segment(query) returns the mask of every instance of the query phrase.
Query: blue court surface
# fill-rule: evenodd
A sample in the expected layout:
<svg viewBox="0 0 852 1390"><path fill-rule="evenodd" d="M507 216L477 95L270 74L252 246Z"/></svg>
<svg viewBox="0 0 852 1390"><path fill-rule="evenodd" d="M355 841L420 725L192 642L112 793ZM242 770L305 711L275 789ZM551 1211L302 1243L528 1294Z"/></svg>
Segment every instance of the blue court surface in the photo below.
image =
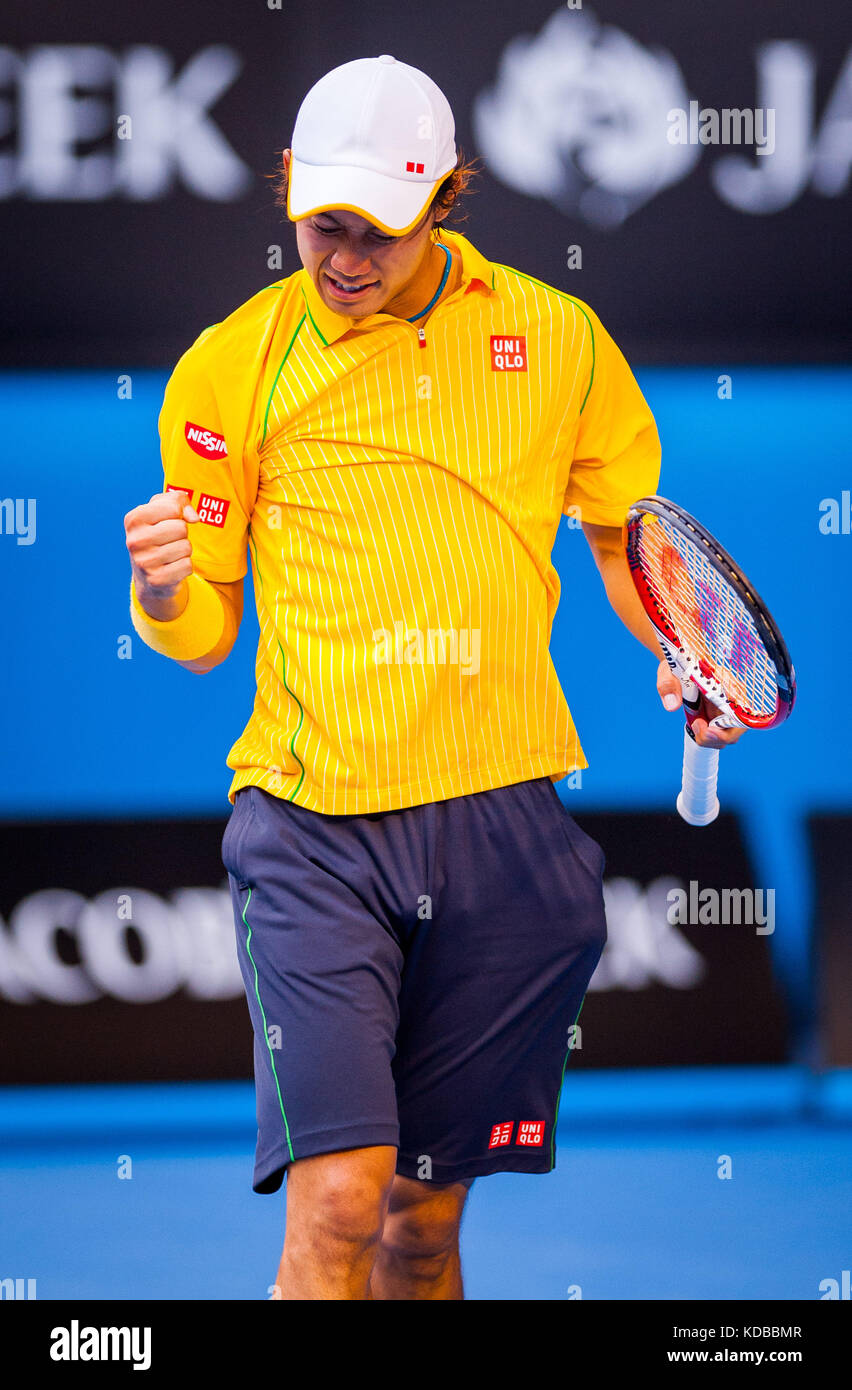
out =
<svg viewBox="0 0 852 1390"><path fill-rule="evenodd" d="M852 1267L852 1071L816 1076L794 1066L593 1073L567 1077L561 1103L556 1170L545 1176L506 1174L478 1180L472 1190L463 1228L462 1253L469 1300L817 1300ZM0 1094L0 1267L2 1278L35 1279L37 1299L263 1300L274 1280L284 1231L285 1193L262 1197L251 1192L254 1120L251 1083L9 1088Z"/></svg>

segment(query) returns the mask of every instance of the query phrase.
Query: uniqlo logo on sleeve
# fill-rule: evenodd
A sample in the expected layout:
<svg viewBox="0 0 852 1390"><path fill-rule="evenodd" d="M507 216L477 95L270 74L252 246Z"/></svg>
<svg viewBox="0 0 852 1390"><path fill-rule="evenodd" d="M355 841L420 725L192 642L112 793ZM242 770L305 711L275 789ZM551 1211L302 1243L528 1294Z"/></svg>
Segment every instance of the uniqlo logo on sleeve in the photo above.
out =
<svg viewBox="0 0 852 1390"><path fill-rule="evenodd" d="M490 335L491 362L492 370L515 371L527 371L527 359L526 340L525 336L507 337Z"/></svg>
<svg viewBox="0 0 852 1390"><path fill-rule="evenodd" d="M182 487L177 484L167 484L166 491L182 491L187 493L191 503L192 499L193 491L190 487Z"/></svg>
<svg viewBox="0 0 852 1390"><path fill-rule="evenodd" d="M545 1121L519 1122L516 1144L523 1146L539 1146L543 1145Z"/></svg>
<svg viewBox="0 0 852 1390"><path fill-rule="evenodd" d="M511 1142L511 1138L514 1125L514 1121L495 1124L492 1129L489 1145L489 1149L507 1145Z"/></svg>
<svg viewBox="0 0 852 1390"><path fill-rule="evenodd" d="M230 504L228 500L201 493L197 509L201 522L223 528Z"/></svg>
<svg viewBox="0 0 852 1390"><path fill-rule="evenodd" d="M185 438L191 449L197 454L208 459L215 459L227 457L227 449L224 436L187 420L185 426Z"/></svg>

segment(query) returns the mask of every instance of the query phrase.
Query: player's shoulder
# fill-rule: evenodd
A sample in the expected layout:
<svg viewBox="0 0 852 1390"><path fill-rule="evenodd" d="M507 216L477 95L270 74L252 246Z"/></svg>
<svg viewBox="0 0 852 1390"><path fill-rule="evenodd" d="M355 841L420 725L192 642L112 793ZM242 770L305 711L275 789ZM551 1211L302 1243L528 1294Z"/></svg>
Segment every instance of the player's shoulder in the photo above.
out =
<svg viewBox="0 0 852 1390"><path fill-rule="evenodd" d="M494 288L508 297L523 303L543 316L549 315L561 318L572 318L585 322L591 335L603 329L600 320L590 305L573 294L514 267L492 262L494 273Z"/></svg>
<svg viewBox="0 0 852 1390"><path fill-rule="evenodd" d="M205 328L181 357L175 367L174 375L186 377L201 375L210 376L223 372L230 374L243 369L248 362L256 362L265 344L270 341L289 312L294 312L301 301L299 289L299 272L294 272L291 276L263 287L219 322Z"/></svg>

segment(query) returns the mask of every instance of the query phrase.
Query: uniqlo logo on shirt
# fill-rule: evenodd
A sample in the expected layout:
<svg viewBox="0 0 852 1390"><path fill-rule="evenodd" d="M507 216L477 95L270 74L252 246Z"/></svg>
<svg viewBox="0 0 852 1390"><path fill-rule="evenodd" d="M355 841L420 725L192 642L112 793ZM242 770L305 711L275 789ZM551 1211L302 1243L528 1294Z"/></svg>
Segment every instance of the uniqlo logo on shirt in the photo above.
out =
<svg viewBox="0 0 852 1390"><path fill-rule="evenodd" d="M539 1146L543 1145L545 1121L519 1122L516 1144L523 1146Z"/></svg>
<svg viewBox="0 0 852 1390"><path fill-rule="evenodd" d="M527 371L527 361L526 340L525 336L517 337L507 337L490 335L491 362L492 370L515 371Z"/></svg>
<svg viewBox="0 0 852 1390"><path fill-rule="evenodd" d="M188 487L182 487L176 484L167 484L166 491L184 491L192 502L193 489Z"/></svg>
<svg viewBox="0 0 852 1390"><path fill-rule="evenodd" d="M185 438L191 449L197 454L205 458L212 459L227 457L227 449L225 439L222 435L188 421L185 421Z"/></svg>
<svg viewBox="0 0 852 1390"><path fill-rule="evenodd" d="M489 1145L489 1149L510 1144L514 1125L514 1121L498 1123L493 1126Z"/></svg>
<svg viewBox="0 0 852 1390"><path fill-rule="evenodd" d="M229 501L202 493L196 510L202 522L219 527L224 525L230 503Z"/></svg>

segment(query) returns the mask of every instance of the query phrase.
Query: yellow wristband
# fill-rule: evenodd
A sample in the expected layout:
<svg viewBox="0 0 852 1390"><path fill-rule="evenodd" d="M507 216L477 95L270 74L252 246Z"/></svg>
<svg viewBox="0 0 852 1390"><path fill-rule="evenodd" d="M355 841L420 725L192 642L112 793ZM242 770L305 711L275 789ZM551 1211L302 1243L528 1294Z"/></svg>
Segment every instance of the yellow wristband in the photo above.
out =
<svg viewBox="0 0 852 1390"><path fill-rule="evenodd" d="M130 611L133 626L144 642L156 652L179 661L190 661L205 656L215 648L225 629L225 612L222 598L212 586L199 576L193 574L188 577L188 601L182 613L171 621L160 621L152 618L142 608L132 579Z"/></svg>

